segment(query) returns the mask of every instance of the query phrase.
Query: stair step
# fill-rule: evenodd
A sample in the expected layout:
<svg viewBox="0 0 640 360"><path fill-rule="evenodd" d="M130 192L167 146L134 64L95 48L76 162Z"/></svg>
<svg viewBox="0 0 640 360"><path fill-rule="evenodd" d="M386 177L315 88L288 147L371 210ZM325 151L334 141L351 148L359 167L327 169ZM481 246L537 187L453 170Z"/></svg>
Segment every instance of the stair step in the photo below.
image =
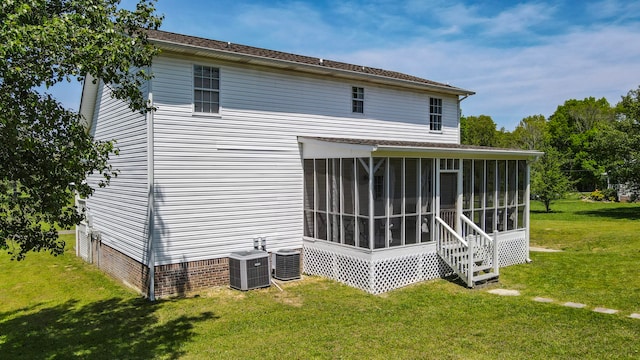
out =
<svg viewBox="0 0 640 360"><path fill-rule="evenodd" d="M498 276L498 275L494 273L486 273L488 274L484 274L476 276L473 277L473 282L475 283L484 281L499 277Z"/></svg>
<svg viewBox="0 0 640 360"><path fill-rule="evenodd" d="M475 271L473 272L480 272L488 270L493 269L493 266L491 265L477 265L479 266L474 266L473 270Z"/></svg>

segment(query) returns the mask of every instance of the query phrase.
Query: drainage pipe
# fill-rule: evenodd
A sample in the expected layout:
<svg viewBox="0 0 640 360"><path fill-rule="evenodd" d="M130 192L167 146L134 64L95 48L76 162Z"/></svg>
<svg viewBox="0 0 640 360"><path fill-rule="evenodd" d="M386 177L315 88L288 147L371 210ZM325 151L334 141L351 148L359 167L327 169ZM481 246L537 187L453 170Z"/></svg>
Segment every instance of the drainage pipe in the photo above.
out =
<svg viewBox="0 0 640 360"><path fill-rule="evenodd" d="M150 301L155 301L155 247L154 241L155 223L154 168L154 120L153 97L151 89L151 82L149 81L148 103L149 109L146 114L147 124L147 157L148 193L148 231L147 235L148 251L149 287L148 293Z"/></svg>

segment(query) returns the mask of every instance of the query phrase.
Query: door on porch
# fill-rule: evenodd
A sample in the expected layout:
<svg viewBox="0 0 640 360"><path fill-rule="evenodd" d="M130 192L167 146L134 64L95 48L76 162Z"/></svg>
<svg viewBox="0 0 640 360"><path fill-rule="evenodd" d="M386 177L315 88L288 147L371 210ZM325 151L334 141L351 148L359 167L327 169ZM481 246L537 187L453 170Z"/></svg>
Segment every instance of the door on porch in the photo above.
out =
<svg viewBox="0 0 640 360"><path fill-rule="evenodd" d="M458 188L457 190L458 177L458 173L440 173L440 218L448 224L452 229L456 230L457 208Z"/></svg>

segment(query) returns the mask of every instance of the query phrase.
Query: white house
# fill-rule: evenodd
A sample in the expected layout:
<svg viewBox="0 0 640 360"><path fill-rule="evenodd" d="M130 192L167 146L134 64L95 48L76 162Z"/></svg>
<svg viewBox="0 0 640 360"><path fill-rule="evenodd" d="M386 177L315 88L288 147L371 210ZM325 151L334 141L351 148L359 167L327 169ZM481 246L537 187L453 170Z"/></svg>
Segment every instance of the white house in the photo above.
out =
<svg viewBox="0 0 640 360"><path fill-rule="evenodd" d="M160 31L150 31L150 40L162 50L150 69L155 76L143 89L155 111L141 116L110 97L110 89L100 82L85 81L80 109L96 139L116 139L120 154L111 161L120 172L108 188L98 189L93 197L78 202L87 209L88 219L77 231L77 254L153 298L229 283L228 256L233 252L252 249L255 237L266 238L267 250L301 249L304 273L329 277L375 294L416 282L456 273L470 286L498 276L499 267L527 261L529 240L529 161L540 154L535 152L460 145L460 103L474 92L401 73Z"/></svg>

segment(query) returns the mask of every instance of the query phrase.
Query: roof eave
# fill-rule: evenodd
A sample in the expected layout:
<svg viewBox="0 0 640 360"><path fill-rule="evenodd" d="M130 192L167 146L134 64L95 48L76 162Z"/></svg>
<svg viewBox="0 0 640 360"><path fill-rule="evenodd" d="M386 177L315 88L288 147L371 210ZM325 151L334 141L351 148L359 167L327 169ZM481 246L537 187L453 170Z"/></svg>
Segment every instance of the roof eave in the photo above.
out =
<svg viewBox="0 0 640 360"><path fill-rule="evenodd" d="M426 90L460 96L465 96L474 95L476 92L460 88L450 86L424 83L410 80L398 79L377 75L364 73L343 69L332 68L321 65L308 64L282 59L276 59L255 55L245 54L188 44L184 44L172 41L151 38L148 40L161 49L174 52L191 54L224 60L233 61L284 69L290 69L314 74L327 75L382 84L422 90Z"/></svg>
<svg viewBox="0 0 640 360"><path fill-rule="evenodd" d="M544 152L529 150L507 149L495 148L480 149L476 148L471 149L465 148L451 148L429 147L392 146L378 145L376 151L376 152L381 153L389 152L393 153L412 152L416 152L431 153L440 155L447 154L443 157L459 157L460 155L471 156L477 156L485 158L494 157L512 157L534 159L543 156Z"/></svg>

